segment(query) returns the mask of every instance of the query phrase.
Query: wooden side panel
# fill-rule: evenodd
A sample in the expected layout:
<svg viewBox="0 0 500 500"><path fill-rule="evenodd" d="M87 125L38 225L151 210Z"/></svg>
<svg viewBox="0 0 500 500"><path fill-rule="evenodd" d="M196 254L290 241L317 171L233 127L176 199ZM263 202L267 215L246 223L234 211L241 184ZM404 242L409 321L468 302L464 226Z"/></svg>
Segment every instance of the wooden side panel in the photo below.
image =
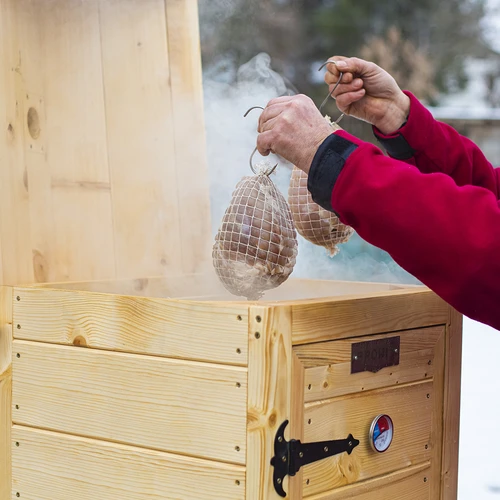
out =
<svg viewBox="0 0 500 500"><path fill-rule="evenodd" d="M85 500L93 499L106 500L135 500L142 498L157 500L175 500L179 499L206 500L208 491L211 498L227 500L245 500L245 467L224 464L98 441L19 426L13 426L13 476L14 494L25 500Z"/></svg>
<svg viewBox="0 0 500 500"><path fill-rule="evenodd" d="M0 141L0 157L7 168L0 171L0 283L15 285L36 282L124 278L207 269L210 263L210 214L205 142L197 12L195 0L124 0L55 0L40 2L29 0L0 0L1 55L0 84L0 124L5 133ZM170 49L170 38L176 48Z"/></svg>
<svg viewBox="0 0 500 500"><path fill-rule="evenodd" d="M277 500L281 497L274 491L272 472L270 461L274 453L274 439L277 430L284 420L290 420L292 399L291 394L293 389L291 385L293 365L293 357L291 341L291 308L275 308L251 307L249 318L249 342L247 440L247 454L246 499L259 500ZM290 439L290 428L286 432L286 438ZM288 478L283 484L288 489Z"/></svg>
<svg viewBox="0 0 500 500"><path fill-rule="evenodd" d="M213 305L171 301L159 299L82 292L25 288L15 289L14 314L15 336L19 339L65 344L85 345L89 347L205 361L245 366L248 358L248 308L243 305L232 307L217 307Z"/></svg>
<svg viewBox="0 0 500 500"><path fill-rule="evenodd" d="M180 216L182 203L177 191L176 168L185 168L175 159L174 128L164 0L142 0L139 7L137 0L106 0L100 2L100 12L109 163L111 172L117 273L120 277L146 276L168 272L179 272L183 249L180 243ZM134 138L125 144L124 138ZM199 221L203 218L204 214L198 213ZM180 58L186 54L181 50ZM195 173L189 168L191 177Z"/></svg>
<svg viewBox="0 0 500 500"><path fill-rule="evenodd" d="M22 36L18 31L18 16L22 13L16 0L0 0L0 7L0 96L0 159L2 167L0 171L0 256L2 260L0 264L0 284L16 284L20 280L33 281L32 251L30 237L30 212L27 173L25 169L24 132L24 105L25 93L22 87L22 74L20 68L22 57L18 46Z"/></svg>
<svg viewBox="0 0 500 500"><path fill-rule="evenodd" d="M380 335L298 346L294 348L294 352L306 367L304 384L305 388L305 401L310 402L380 388L426 379L433 377L436 364L434 362L436 345L440 338L444 336L444 327L432 327L430 328L399 332L389 335ZM395 336L400 336L400 361L397 366L387 367L376 373L366 372L351 374L352 344L359 342L370 341ZM442 358L438 358L438 364L442 367Z"/></svg>
<svg viewBox="0 0 500 500"><path fill-rule="evenodd" d="M174 123L176 173L178 194L180 202L179 219L181 235L182 259L182 268L185 273L197 272L211 268L211 248L213 243L209 218L210 211L209 194L209 186L206 151L201 59L199 35L198 0L164 0L166 4L168 44L172 93L172 107Z"/></svg>
<svg viewBox="0 0 500 500"><path fill-rule="evenodd" d="M14 355L13 419L15 423L73 434L240 464L245 464L246 434L246 369L143 356L29 342L16 340L13 347Z"/></svg>
<svg viewBox="0 0 500 500"><path fill-rule="evenodd" d="M12 357L12 289L5 287L0 287L0 500L11 500L11 431L12 419L11 415L12 395L12 367L11 363Z"/></svg>
<svg viewBox="0 0 500 500"><path fill-rule="evenodd" d="M448 325L445 349L446 355L446 361L444 377L444 387L443 438L442 479L441 500L453 500L457 499L458 478L459 441L461 368L462 352L462 316L450 307L450 316Z"/></svg>
<svg viewBox="0 0 500 500"><path fill-rule="evenodd" d="M316 403L306 404L304 416L305 426L304 438L306 442L322 441L332 439L344 439L351 433L361 444L349 455L344 453L309 465L304 468L304 496L309 496L408 467L412 465L429 461L431 457L430 441L431 437L433 392L432 381L405 385ZM383 412L389 414L394 421L394 439L388 451L382 454L375 453L369 445L368 436L371 423L375 417Z"/></svg>
<svg viewBox="0 0 500 500"><path fill-rule="evenodd" d="M332 492L312 497L306 497L312 500L346 500L350 499L361 500L437 500L437 497L431 495L429 484L430 464L428 462L370 480L360 484L343 487Z"/></svg>
<svg viewBox="0 0 500 500"><path fill-rule="evenodd" d="M430 326L447 324L448 318L448 305L430 291L410 290L401 291L381 292L369 297L343 297L333 300L312 302L308 304L298 304L293 307L293 341L294 345L402 330Z"/></svg>

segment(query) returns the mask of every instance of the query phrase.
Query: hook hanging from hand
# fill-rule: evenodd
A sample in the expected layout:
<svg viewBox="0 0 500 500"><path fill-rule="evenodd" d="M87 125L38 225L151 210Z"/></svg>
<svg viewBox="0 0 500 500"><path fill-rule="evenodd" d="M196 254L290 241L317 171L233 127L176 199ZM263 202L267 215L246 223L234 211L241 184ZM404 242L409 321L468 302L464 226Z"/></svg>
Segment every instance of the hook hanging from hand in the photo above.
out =
<svg viewBox="0 0 500 500"><path fill-rule="evenodd" d="M257 152L257 148L256 146L250 157L249 161L252 172L257 175L260 173L262 173L267 176L269 176L274 172L278 165L278 163L268 171L264 172L257 172L257 171L253 165L253 158L256 152ZM244 117L246 117L249 113L251 111L254 109L259 109L264 110L264 108L260 106L254 106L249 109L245 112Z"/></svg>
<svg viewBox="0 0 500 500"><path fill-rule="evenodd" d="M319 111L322 112L322 109L337 88L340 84L342 80L343 76L343 72L340 72L339 79L332 89L328 94L322 103L319 108ZM336 61L332 60L327 60L326 62L322 64L318 70L319 71L321 71L328 63L336 64ZM339 123L345 115L343 112L340 117L334 122L337 126Z"/></svg>

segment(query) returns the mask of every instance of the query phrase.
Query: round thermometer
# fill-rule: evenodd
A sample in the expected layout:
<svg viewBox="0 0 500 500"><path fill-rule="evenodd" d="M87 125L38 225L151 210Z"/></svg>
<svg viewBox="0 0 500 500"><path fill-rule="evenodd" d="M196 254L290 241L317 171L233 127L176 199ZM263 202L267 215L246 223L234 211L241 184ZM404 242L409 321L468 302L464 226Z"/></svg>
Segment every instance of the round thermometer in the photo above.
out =
<svg viewBox="0 0 500 500"><path fill-rule="evenodd" d="M370 443L373 450L381 453L387 451L391 444L393 439L394 428L392 420L388 415L383 414L376 417L372 423L370 430Z"/></svg>

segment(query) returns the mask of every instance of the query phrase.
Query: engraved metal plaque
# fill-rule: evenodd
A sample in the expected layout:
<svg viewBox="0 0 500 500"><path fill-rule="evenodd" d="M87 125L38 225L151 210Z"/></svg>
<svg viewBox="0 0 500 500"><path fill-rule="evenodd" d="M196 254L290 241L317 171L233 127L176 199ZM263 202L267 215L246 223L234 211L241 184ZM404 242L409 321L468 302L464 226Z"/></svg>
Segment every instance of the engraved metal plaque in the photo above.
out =
<svg viewBox="0 0 500 500"><path fill-rule="evenodd" d="M386 367L399 365L400 353L400 336L370 341L361 342L352 344L351 353L351 374L368 371L375 373Z"/></svg>

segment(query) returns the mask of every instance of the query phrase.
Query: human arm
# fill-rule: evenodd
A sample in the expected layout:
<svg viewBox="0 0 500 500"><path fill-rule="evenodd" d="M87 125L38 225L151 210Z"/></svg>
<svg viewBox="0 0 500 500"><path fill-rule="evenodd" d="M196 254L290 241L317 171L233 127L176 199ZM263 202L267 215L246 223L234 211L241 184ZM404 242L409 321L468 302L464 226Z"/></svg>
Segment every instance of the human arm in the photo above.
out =
<svg viewBox="0 0 500 500"><path fill-rule="evenodd" d="M325 79L329 84L338 80L341 71L345 72L343 79L346 83L339 86L335 94L338 108L373 125L374 133L391 157L405 161L416 166L423 173L442 172L452 177L458 185L470 184L487 188L500 198L500 170L494 169L477 146L450 126L435 120L430 112L409 92L403 92L391 76L375 64L356 58L338 58L337 64L330 64Z"/></svg>
<svg viewBox="0 0 500 500"><path fill-rule="evenodd" d="M353 227L364 240L388 252L395 261L463 314L500 330L500 207L496 196L488 189L470 185L460 186L444 173L423 174L413 165L385 156L379 148L359 140L343 131L333 133L322 126L322 118L317 109L315 114L309 102L301 97L285 99L270 104L261 117L257 144L262 155L273 150L309 174L309 188L314 200L325 208L336 212L342 222ZM308 135L313 125L320 131L313 141ZM324 133L319 149L316 142ZM304 113L308 115L308 120L301 120Z"/></svg>

